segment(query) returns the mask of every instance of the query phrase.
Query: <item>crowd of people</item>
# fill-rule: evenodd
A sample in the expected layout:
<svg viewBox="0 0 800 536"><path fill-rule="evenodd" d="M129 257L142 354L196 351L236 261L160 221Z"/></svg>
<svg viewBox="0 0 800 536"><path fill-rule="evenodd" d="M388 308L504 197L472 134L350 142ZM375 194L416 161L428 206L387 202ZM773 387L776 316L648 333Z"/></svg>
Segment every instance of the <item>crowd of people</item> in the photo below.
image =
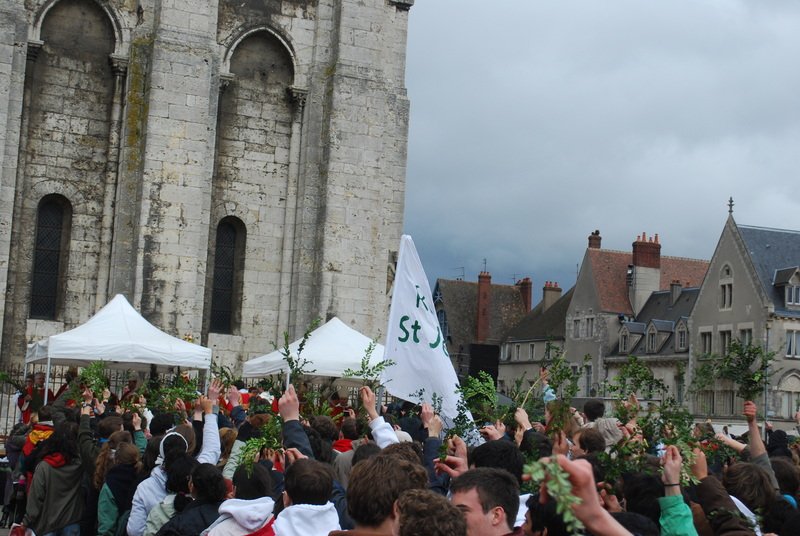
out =
<svg viewBox="0 0 800 536"><path fill-rule="evenodd" d="M778 535L800 534L800 514L797 509L800 469L784 432L774 431L765 443L759 430L754 403L746 402L742 411L749 427L745 443L721 434L717 438L737 453L736 460L709 460L701 449L683 453L676 445L651 445L644 461L652 470L627 473L611 482L606 476L607 451L621 441L645 441L635 416L623 423L606 415L603 401L592 400L570 414L570 426L554 426L552 411L533 423L524 409L516 408L513 427L499 422L480 428L482 439L468 446L462 438L446 434L443 421L430 404L379 406L371 388L361 387L357 409L338 399L325 415L308 415L293 386L272 401L268 393L245 395L235 385L227 388L214 379L203 397L177 404L175 411L152 414L130 384L122 396L132 400L121 405L109 392L95 393L81 385L77 405L66 389L43 400L43 380L33 377L20 402L21 421L12 431L5 446L14 470L6 488L4 521L17 523L13 531L44 536L107 535L191 535L368 536L379 535L428 536L561 535L579 532L597 536ZM541 484L531 485L525 466L539 459L548 470ZM252 442L271 430L279 429L278 444L252 450ZM570 501L557 497L554 490L567 487ZM698 428L699 435L715 433L707 424Z"/></svg>

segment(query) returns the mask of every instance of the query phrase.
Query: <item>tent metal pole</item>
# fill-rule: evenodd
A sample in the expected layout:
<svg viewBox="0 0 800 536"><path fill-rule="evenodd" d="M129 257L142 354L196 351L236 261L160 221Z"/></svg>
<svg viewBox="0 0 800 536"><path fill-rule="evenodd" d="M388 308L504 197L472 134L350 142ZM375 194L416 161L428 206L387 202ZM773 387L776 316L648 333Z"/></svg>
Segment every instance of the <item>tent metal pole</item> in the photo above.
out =
<svg viewBox="0 0 800 536"><path fill-rule="evenodd" d="M47 405L48 401L49 385L50 376L51 364L50 356L48 354L47 363L47 369L45 374L46 378L45 377L44 394L44 405Z"/></svg>
<svg viewBox="0 0 800 536"><path fill-rule="evenodd" d="M286 383L285 390L288 390L290 383L290 372L288 369L286 372Z"/></svg>

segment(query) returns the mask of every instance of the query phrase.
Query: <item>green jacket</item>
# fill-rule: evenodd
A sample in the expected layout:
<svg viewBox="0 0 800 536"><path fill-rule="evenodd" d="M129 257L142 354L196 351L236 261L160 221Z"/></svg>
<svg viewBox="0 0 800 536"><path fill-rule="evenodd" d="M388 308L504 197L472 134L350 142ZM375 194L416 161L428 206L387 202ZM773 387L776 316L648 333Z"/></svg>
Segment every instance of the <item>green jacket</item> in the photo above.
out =
<svg viewBox="0 0 800 536"><path fill-rule="evenodd" d="M45 459L37 465L29 492L25 517L25 525L29 527L37 534L45 534L56 531L69 525L80 522L84 511L84 499L81 486L83 475L80 459L76 459L69 463L60 467L53 467Z"/></svg>
<svg viewBox="0 0 800 536"><path fill-rule="evenodd" d="M116 532L120 513L118 509L112 493L107 484L104 484L100 492L97 510L98 521L97 536L113 536Z"/></svg>
<svg viewBox="0 0 800 536"><path fill-rule="evenodd" d="M659 497L658 500L661 510L660 518L661 536L699 536L694 525L693 515L689 506L685 503L682 495L674 495L672 496Z"/></svg>

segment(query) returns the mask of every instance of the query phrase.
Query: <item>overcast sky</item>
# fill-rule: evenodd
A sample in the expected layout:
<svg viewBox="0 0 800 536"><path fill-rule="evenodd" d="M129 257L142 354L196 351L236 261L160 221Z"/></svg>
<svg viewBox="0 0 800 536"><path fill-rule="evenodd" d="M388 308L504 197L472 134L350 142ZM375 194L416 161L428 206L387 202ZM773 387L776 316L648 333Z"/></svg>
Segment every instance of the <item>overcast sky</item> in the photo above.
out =
<svg viewBox="0 0 800 536"><path fill-rule="evenodd" d="M800 4L795 0L673 0L653 2L638 0L417 0L410 13L406 78L411 107L404 232L412 235L430 280L460 277L462 266L467 280L476 280L485 258L494 282L512 283L514 277L530 276L538 293L546 280L558 281L565 290L574 284L577 264L581 262L590 232L600 229L604 248L628 250L639 232L659 233L663 255L710 259L726 219L728 196L735 198L734 216L739 224L800 229Z"/></svg>

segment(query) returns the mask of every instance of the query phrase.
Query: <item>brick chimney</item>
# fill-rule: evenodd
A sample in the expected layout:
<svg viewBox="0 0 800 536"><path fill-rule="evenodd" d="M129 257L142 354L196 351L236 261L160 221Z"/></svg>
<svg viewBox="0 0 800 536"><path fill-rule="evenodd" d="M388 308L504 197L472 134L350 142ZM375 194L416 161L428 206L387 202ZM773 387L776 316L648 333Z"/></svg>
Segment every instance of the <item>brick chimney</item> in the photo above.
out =
<svg viewBox="0 0 800 536"><path fill-rule="evenodd" d="M522 299L524 307L525 312L529 312L531 310L532 300L532 282L529 277L525 277L525 278L517 282L516 285L518 286Z"/></svg>
<svg viewBox="0 0 800 536"><path fill-rule="evenodd" d="M661 246L659 242L658 233L648 239L644 231L632 245L632 264L629 268L629 299L634 315L638 315L652 293L660 290L660 254Z"/></svg>
<svg viewBox="0 0 800 536"><path fill-rule="evenodd" d="M590 234L588 238L588 247L592 249L601 249L601 242L602 238L601 238L599 230L596 230Z"/></svg>
<svg viewBox="0 0 800 536"><path fill-rule="evenodd" d="M648 240L644 231L641 236L637 236L637 240L633 244L633 265L649 268L655 268L660 269L660 254L661 246L659 242L658 234Z"/></svg>
<svg viewBox="0 0 800 536"><path fill-rule="evenodd" d="M682 286L680 281L676 279L671 282L670 287L670 305L673 307L678 300L681 294L682 290Z"/></svg>
<svg viewBox="0 0 800 536"><path fill-rule="evenodd" d="M542 314L546 311L561 297L562 291L557 282L546 281L546 282L543 288L542 309Z"/></svg>
<svg viewBox="0 0 800 536"><path fill-rule="evenodd" d="M478 343L482 343L487 340L490 334L491 287L491 276L489 272L481 272L478 277L477 321L476 338Z"/></svg>

